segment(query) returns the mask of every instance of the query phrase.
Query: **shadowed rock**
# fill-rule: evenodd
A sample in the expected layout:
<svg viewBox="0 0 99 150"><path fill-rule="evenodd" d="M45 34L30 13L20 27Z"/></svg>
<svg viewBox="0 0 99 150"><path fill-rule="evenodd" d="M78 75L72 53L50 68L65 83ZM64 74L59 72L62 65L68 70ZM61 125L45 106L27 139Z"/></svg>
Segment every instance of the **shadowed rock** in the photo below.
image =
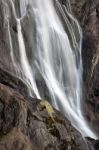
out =
<svg viewBox="0 0 99 150"><path fill-rule="evenodd" d="M85 98L84 105L86 105L84 108L86 113L85 114L86 117L92 128L94 128L98 136L99 134L99 15L99 1L97 0L76 0L73 4L73 0L71 0L72 4L73 11L77 18L82 28L83 32L83 43L82 48L83 66L83 74L84 88L83 95Z"/></svg>
<svg viewBox="0 0 99 150"><path fill-rule="evenodd" d="M52 108L48 102L35 99L30 100L25 98L20 94L11 88L2 84L0 84L0 150L53 150L59 150L71 150L69 149L78 150L87 150L86 145L81 136L71 125L69 121L65 118L57 111Z"/></svg>
<svg viewBox="0 0 99 150"><path fill-rule="evenodd" d="M95 140L90 138L86 138L88 144L88 148L91 150L99 150L99 140Z"/></svg>

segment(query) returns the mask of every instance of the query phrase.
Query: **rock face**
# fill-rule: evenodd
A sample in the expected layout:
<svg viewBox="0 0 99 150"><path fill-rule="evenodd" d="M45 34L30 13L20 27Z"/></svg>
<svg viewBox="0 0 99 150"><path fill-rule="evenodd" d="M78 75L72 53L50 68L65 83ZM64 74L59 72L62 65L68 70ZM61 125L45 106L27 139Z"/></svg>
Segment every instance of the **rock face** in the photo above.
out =
<svg viewBox="0 0 99 150"><path fill-rule="evenodd" d="M90 125L94 128L98 135L99 135L99 1L97 0L77 0L73 1L71 0L74 13L78 19L81 26L83 30L83 47L82 51L83 61L83 69L84 89L84 93L86 105L85 107L86 113L85 115L88 120L89 123L90 121Z"/></svg>
<svg viewBox="0 0 99 150"><path fill-rule="evenodd" d="M54 110L53 109L50 105L50 104L45 101L41 101L36 99L28 98L28 99L20 94L16 90L9 87L0 83L0 150L56 150L71 150L87 150L86 145L81 136L71 125L69 121L65 119L67 118L62 117L60 113Z"/></svg>
<svg viewBox="0 0 99 150"><path fill-rule="evenodd" d="M51 107L46 101L41 101L36 99L32 99L32 98L28 96L27 89L23 82L12 75L8 71L14 72L12 64L12 60L10 60L10 53L11 45L9 45L9 37L7 17L9 18L10 30L14 42L13 47L15 51L18 49L17 33L16 24L14 18L12 14L11 9L7 9L8 6L10 6L8 0L0 0L0 150L87 150L87 146L81 136L71 125L69 121L65 118L58 112ZM99 46L99 5L97 0L81 0L71 0L73 10L80 23L82 27L84 36L83 41L83 50L82 52L83 56L84 76L84 80L85 88L84 93L86 101L85 107L86 113L84 114L90 123L90 124L99 134ZM93 146L97 150L99 149L99 142L91 139L88 139L89 142L88 147L93 150ZM64 0L61 1L65 4L67 2ZM17 57L17 61L19 61ZM92 144L92 148L90 145Z"/></svg>

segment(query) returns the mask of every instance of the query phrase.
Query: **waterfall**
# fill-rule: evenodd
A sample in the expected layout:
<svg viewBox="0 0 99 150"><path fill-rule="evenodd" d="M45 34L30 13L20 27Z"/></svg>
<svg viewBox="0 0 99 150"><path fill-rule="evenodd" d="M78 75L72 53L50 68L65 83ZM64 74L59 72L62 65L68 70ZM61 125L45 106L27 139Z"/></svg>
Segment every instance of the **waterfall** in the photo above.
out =
<svg viewBox="0 0 99 150"><path fill-rule="evenodd" d="M9 32L10 37L11 53L12 61L16 67L16 71L20 68L17 76L21 78L27 85L31 96L41 99L47 99L44 96L46 91L48 91L48 98L56 109L63 113L71 122L74 127L81 132L82 136L87 136L93 138L97 138L93 131L91 130L83 116L81 104L82 104L82 63L81 52L82 36L82 32L78 22L72 15L70 11L68 11L72 8L67 9L65 6L61 6L61 4L56 0L20 0L19 4L20 8L20 15L17 15L16 9L13 1L9 0L13 11L14 16L16 20L17 28L17 36L19 48L19 56L20 62L14 61L15 57L14 54L14 50L12 47L11 40L12 42L10 31ZM22 25L25 19L26 17L28 21L27 26L28 32ZM39 87L37 82L41 82L46 86ZM26 39L28 40L29 47L27 48ZM27 38L25 39L22 28L23 29ZM40 89L44 87L43 91ZM27 53L30 51L30 54Z"/></svg>
<svg viewBox="0 0 99 150"><path fill-rule="evenodd" d="M28 78L27 82L28 81L27 83L30 84L28 83L29 81L31 85L35 94L37 97L37 98L41 98L40 97L38 90L36 86L36 84L34 80L31 68L28 62L27 56L26 55L26 51L24 41L21 29L20 19L17 19L17 23L18 37L19 48L20 56L21 64L23 72L26 77L27 80Z"/></svg>

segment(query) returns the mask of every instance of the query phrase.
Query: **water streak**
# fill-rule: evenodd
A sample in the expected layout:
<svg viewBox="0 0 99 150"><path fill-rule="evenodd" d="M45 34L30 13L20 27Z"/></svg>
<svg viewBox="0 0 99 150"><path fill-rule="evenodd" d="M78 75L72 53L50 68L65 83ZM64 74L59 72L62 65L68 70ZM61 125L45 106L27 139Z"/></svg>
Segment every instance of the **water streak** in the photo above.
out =
<svg viewBox="0 0 99 150"><path fill-rule="evenodd" d="M13 1L10 0L13 10L14 15L16 19L17 25L17 29L18 33L17 34L19 46L20 62L20 66L22 69L23 76L20 76L27 84L33 92L35 97L40 98L45 98L40 96L40 90L37 84L38 75L42 77L46 85L47 89L43 89L49 91L49 96L54 107L61 111L71 122L74 127L81 132L82 135L94 138L96 138L96 136L93 132L89 127L87 123L82 114L81 102L82 98L82 63L81 54L82 36L82 32L80 27L76 19L70 13L65 6L62 7L58 1L54 1L56 5L54 5L53 0L48 0L46 3L46 0L20 0L20 18L18 18L16 12L15 7ZM27 36L29 38L33 40L36 38L36 42L34 42L36 46L35 50L32 48L33 59L30 63L30 57L26 54L28 50L25 45L25 39L22 32L22 27L21 22L25 17L30 15L30 13L32 14L30 18L31 18L30 23L34 26L31 21L31 20L35 21L36 26L35 27L36 37L33 38L32 31L33 30L30 25L31 31ZM59 16L56 11L55 6L57 7L64 20L66 29L65 29L61 20ZM69 36L65 30L67 29L69 32ZM10 51L13 51L12 47ZM32 41L30 44L32 45Z"/></svg>

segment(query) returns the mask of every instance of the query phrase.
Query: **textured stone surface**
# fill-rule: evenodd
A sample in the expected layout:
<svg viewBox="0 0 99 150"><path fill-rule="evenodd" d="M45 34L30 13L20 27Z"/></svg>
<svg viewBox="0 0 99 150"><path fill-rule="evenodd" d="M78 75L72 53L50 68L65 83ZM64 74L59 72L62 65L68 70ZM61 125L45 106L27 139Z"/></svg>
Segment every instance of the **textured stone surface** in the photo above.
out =
<svg viewBox="0 0 99 150"><path fill-rule="evenodd" d="M18 48L17 33L16 22L14 17L8 0L0 0L0 84L0 101L0 150L43 150L43 149L48 150L53 150L57 149L62 150L86 150L86 146L82 139L80 134L74 129L66 119L61 116L58 112L54 113L55 122L50 116L45 107L42 108L42 106L38 100L28 97L27 89L21 80L17 79L12 75L7 72L15 72L10 56L11 45L9 45L9 41L8 26L7 18L9 18L10 32L13 38L13 47L15 52L17 52ZM84 96L86 100L85 110L86 110L85 116L99 136L99 10L98 12L99 5L99 0L71 0L72 6L74 13L78 19L83 30L83 49L82 53L83 55L84 77ZM99 150L99 142L88 138L89 142L89 147L91 150L91 143L95 149L95 150ZM26 17L22 23L22 25L28 31L30 27L27 27L28 17ZM25 39L28 33L23 31ZM30 52L35 43L31 43L34 44L29 47ZM66 4L66 0L62 0L62 4ZM31 40L29 39L26 44L28 49L28 42ZM16 61L20 61L17 56ZM33 30L33 34L35 37L34 28ZM16 6L19 4L15 1ZM19 11L17 9L17 15L18 13Z"/></svg>
<svg viewBox="0 0 99 150"><path fill-rule="evenodd" d="M82 51L83 61L83 70L84 88L84 97L86 106L85 107L86 113L85 115L88 120L88 121L90 124L95 130L98 135L99 135L99 15L99 1L97 0L75 0L74 3L72 3L74 13L78 19L83 31L83 47Z"/></svg>
<svg viewBox="0 0 99 150"><path fill-rule="evenodd" d="M46 101L40 101L36 99L27 99L25 98L20 94L14 90L0 83L0 150L56 150L71 150L87 150L86 145L81 136L71 125L69 121L65 118L58 112L54 110L53 109Z"/></svg>

